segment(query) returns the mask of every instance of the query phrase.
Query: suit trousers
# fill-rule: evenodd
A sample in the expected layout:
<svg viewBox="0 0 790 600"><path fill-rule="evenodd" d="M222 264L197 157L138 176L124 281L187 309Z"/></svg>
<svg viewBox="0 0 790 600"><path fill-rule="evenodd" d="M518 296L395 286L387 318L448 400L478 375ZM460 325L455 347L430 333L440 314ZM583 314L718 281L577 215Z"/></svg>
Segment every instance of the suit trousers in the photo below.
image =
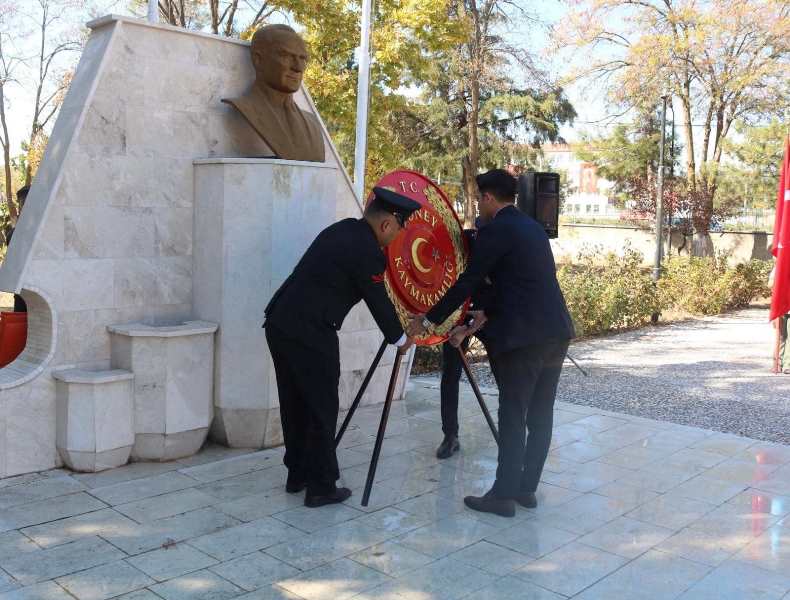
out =
<svg viewBox="0 0 790 600"><path fill-rule="evenodd" d="M554 404L558 382L569 344L568 340L555 340L539 345L533 345L497 354L490 357L490 363L499 391L499 409L498 413L500 441L497 472L493 492L497 497L512 498L519 494L536 491L549 450L552 436Z"/></svg>
<svg viewBox="0 0 790 600"><path fill-rule="evenodd" d="M339 363L330 359L325 355L283 335L277 328L266 325L266 336L274 365L278 389L281 418L285 448L284 462L289 472L289 478L306 481L308 495L324 495L334 491L340 474L334 444L339 406L338 386L339 382Z"/></svg>
<svg viewBox="0 0 790 600"><path fill-rule="evenodd" d="M452 435L457 437L459 428L458 421L459 383L463 368L458 348L454 347L448 342L444 342L442 346L442 366L440 390L441 408L442 430L445 436ZM462 348L464 352L469 348L470 338L466 338L462 343Z"/></svg>

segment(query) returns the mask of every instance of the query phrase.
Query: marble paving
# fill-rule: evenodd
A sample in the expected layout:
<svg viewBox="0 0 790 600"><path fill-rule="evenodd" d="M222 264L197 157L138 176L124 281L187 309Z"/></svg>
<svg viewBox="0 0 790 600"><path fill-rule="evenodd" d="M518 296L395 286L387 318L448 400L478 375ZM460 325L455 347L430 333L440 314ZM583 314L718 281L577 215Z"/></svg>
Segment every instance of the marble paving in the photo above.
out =
<svg viewBox="0 0 790 600"><path fill-rule="evenodd" d="M462 496L487 490L496 466L496 449L473 397L465 388L461 405L461 454L441 462L433 454L440 437L438 390L430 382L415 380L407 400L394 406L370 505L359 506L380 408L361 409L343 441L339 455L344 481L355 493L347 504L314 510L303 507L301 496L285 494L282 449L249 452L210 446L189 459L165 463L137 463L101 473L81 475L59 470L0 480L0 600L102 600L112 598L132 600L346 600L513 600L790 600L790 447L570 404L557 404L553 448L545 470L537 510L519 509L514 520L475 513L463 507ZM496 395L486 395L490 406L496 408Z"/></svg>

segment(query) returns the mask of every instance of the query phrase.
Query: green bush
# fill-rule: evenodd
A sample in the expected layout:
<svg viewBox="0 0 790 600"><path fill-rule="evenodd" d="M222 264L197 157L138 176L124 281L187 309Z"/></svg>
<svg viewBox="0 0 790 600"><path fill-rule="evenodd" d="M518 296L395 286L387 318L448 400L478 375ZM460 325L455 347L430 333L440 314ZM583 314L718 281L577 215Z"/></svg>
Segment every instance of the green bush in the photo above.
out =
<svg viewBox="0 0 790 600"><path fill-rule="evenodd" d="M725 255L718 255L714 257L673 257L665 261L659 286L661 302L664 307L677 309L694 314L707 315L719 314L723 311L748 306L754 299L770 295L768 276L772 265L769 261L753 260L728 268Z"/></svg>
<svg viewBox="0 0 790 600"><path fill-rule="evenodd" d="M627 246L621 255L595 248L580 253L572 264L561 265L558 270L558 278L576 329L577 336L586 336L639 327L649 323L653 314L671 310L700 315L710 315L749 305L753 300L770 295L768 276L772 265L770 261L753 260L729 268L724 254L707 258L671 257L664 262L658 287L652 282L651 269L644 267L642 254ZM440 345L430 348L418 348L414 366L414 373L436 371L441 368Z"/></svg>
<svg viewBox="0 0 790 600"><path fill-rule="evenodd" d="M558 271L558 277L567 305L575 324L577 335L591 335L608 331L638 327L649 322L653 313L660 311L659 297L648 271L642 265L643 259L641 254L627 246L621 257L612 252L605 253L598 249L583 251L572 265L562 265Z"/></svg>

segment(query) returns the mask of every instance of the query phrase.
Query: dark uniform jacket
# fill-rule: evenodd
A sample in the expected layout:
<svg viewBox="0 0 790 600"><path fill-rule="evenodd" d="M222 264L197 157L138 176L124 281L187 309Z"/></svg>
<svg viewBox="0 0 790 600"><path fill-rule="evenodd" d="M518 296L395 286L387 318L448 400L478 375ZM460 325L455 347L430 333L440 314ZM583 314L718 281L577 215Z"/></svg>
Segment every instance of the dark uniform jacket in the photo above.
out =
<svg viewBox="0 0 790 600"><path fill-rule="evenodd" d="M480 333L490 355L556 340L568 340L574 336L573 325L557 280L555 263L547 235L537 222L513 206L506 206L500 210L492 221L480 229L467 268L445 295L425 316L434 323L441 323L476 290L487 276L492 281L493 292L484 303L488 321Z"/></svg>
<svg viewBox="0 0 790 600"><path fill-rule="evenodd" d="M377 241L373 231L364 219L345 219L330 226L320 233L307 250L292 273L274 295L266 308L266 327L273 326L282 334L288 336L334 360L339 360L338 338L336 333L353 306L363 298L389 344L397 342L403 334L403 329L385 289L384 278L386 258Z"/></svg>

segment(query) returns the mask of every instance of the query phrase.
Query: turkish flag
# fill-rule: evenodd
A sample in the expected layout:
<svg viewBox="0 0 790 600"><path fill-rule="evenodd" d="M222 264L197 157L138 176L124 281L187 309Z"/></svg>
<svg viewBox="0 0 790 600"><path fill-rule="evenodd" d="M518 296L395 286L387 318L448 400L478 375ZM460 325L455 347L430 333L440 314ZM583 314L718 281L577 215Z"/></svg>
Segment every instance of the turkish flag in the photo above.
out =
<svg viewBox="0 0 790 600"><path fill-rule="evenodd" d="M776 263L774 275L774 283L769 320L773 320L790 312L790 135L786 137L784 157L779 178L776 213L772 252L776 259Z"/></svg>

